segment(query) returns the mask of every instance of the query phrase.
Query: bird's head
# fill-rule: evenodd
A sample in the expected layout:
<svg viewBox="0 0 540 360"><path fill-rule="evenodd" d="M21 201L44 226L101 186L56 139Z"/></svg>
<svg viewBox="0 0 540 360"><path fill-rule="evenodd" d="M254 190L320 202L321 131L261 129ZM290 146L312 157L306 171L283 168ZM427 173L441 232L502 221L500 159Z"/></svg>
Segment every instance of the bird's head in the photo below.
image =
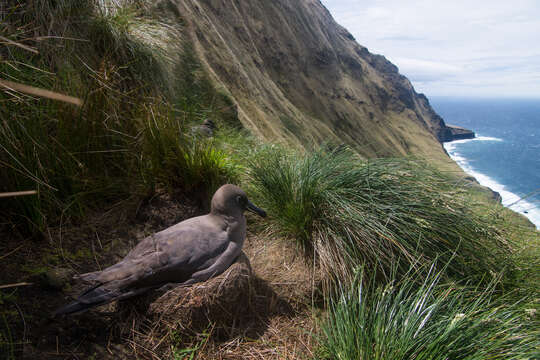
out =
<svg viewBox="0 0 540 360"><path fill-rule="evenodd" d="M213 130L216 128L215 124L212 119L206 118L208 119L205 119L202 125L203 125Z"/></svg>
<svg viewBox="0 0 540 360"><path fill-rule="evenodd" d="M266 212L253 204L248 198L245 192L240 188L231 184L227 184L220 187L215 193L212 198L211 205L211 213L217 215L225 215L234 216L242 213L247 210L256 214L262 217L266 217Z"/></svg>

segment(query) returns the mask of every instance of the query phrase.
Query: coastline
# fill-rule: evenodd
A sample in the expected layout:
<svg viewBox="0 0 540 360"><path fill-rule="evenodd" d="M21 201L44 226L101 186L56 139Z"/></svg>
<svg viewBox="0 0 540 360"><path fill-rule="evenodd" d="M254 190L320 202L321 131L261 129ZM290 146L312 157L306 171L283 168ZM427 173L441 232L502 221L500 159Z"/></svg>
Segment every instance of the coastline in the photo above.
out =
<svg viewBox="0 0 540 360"><path fill-rule="evenodd" d="M535 226L537 230L540 230L540 209L535 205L518 195L508 190L505 185L499 183L485 174L478 172L470 165L469 160L462 156L456 148L457 144L473 141L502 141L502 139L480 136L472 139L457 140L443 143L444 148L452 160L457 163L460 168L468 174L474 177L480 185L487 187L501 196L501 201L502 205L517 213L527 217L531 223Z"/></svg>

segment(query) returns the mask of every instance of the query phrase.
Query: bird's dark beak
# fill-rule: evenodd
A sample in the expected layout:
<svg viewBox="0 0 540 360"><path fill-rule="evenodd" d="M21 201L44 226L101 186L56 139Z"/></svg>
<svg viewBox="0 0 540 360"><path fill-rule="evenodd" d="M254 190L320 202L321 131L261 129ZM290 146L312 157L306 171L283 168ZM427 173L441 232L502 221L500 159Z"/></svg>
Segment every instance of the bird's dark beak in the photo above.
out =
<svg viewBox="0 0 540 360"><path fill-rule="evenodd" d="M246 209L247 210L258 215L262 217L266 217L267 213L263 210L254 205L251 201L248 200L247 206Z"/></svg>

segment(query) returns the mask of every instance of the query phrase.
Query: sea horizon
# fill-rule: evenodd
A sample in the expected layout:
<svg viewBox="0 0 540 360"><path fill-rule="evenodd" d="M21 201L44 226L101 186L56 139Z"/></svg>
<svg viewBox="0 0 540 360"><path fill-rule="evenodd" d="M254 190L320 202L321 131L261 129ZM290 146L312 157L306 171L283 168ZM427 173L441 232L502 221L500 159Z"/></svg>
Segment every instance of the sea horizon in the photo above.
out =
<svg viewBox="0 0 540 360"><path fill-rule="evenodd" d="M540 96L533 96L511 95L497 95L499 96L491 95L487 95L483 96L477 95L472 96L460 95L440 95L428 96L424 94L426 96L427 96L430 102L433 100L436 101L448 99L450 100L471 101L471 102L479 100L492 100L497 101L495 100L521 101L519 100L528 101L540 101Z"/></svg>

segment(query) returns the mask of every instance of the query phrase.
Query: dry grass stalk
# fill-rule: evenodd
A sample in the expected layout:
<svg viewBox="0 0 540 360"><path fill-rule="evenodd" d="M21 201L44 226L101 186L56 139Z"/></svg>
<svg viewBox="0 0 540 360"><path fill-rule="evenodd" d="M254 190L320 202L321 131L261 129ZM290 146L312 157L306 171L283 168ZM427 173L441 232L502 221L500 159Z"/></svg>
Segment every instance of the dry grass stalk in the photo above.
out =
<svg viewBox="0 0 540 360"><path fill-rule="evenodd" d="M0 193L0 198L14 197L21 196L33 195L37 194L37 191L35 190L31 190L29 191L10 192L8 192Z"/></svg>
<svg viewBox="0 0 540 360"><path fill-rule="evenodd" d="M48 90L40 88L30 86L2 79L0 79L0 86L1 86L9 90L12 90L27 94L51 99L73 104L77 106L82 106L84 102L80 99L75 97L69 96Z"/></svg>
<svg viewBox="0 0 540 360"><path fill-rule="evenodd" d="M19 283L17 283L4 285L0 285L0 289L12 288L16 287L27 286L33 285L33 283L23 282Z"/></svg>
<svg viewBox="0 0 540 360"><path fill-rule="evenodd" d="M31 52L37 54L39 54L39 51L36 49L25 45L14 41L2 36L0 36L0 40L12 45L16 46L23 49Z"/></svg>

